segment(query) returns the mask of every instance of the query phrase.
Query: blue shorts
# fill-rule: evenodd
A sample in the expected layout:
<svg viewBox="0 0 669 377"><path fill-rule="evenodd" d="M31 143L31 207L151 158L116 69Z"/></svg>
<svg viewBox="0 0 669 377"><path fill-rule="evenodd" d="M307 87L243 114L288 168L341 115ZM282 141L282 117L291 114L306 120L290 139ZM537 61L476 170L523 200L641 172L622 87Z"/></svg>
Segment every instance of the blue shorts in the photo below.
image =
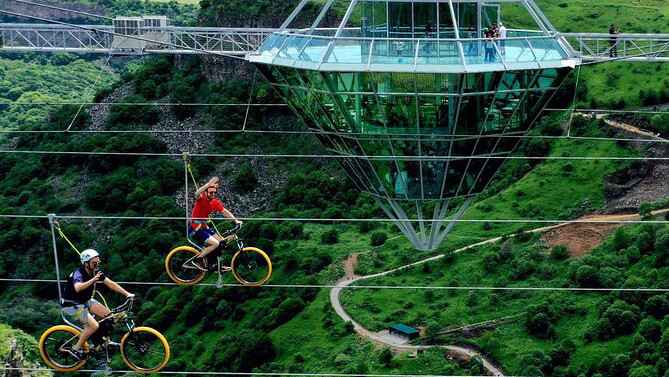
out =
<svg viewBox="0 0 669 377"><path fill-rule="evenodd" d="M202 227L196 230L191 226L189 226L190 230L190 236L197 242L203 245L205 244L207 239L212 236L213 236L217 233L211 228L206 227Z"/></svg>

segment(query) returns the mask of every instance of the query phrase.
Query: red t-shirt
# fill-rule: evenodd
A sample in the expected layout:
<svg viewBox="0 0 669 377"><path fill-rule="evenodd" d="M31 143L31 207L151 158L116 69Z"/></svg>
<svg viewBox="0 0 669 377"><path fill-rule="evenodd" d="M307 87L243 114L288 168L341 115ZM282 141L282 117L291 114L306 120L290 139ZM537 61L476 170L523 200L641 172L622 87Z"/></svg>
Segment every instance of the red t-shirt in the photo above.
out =
<svg viewBox="0 0 669 377"><path fill-rule="evenodd" d="M217 199L213 199L212 201L209 201L207 195L203 194L201 198L195 201L195 203L192 215L192 219L197 219L201 221L205 221L213 211L223 211L224 207L221 202ZM202 224L191 222L191 226L195 228ZM203 225L206 227L206 224Z"/></svg>

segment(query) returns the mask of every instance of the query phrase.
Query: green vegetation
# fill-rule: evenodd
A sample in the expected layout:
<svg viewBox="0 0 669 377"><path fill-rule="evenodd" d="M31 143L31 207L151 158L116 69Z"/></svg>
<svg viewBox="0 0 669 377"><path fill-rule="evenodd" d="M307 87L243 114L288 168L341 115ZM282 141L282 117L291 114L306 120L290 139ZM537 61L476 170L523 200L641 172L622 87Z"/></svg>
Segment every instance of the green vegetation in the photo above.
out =
<svg viewBox="0 0 669 377"><path fill-rule="evenodd" d="M107 71L101 72L99 65L82 59L78 56L65 53L55 53L51 55L23 54L12 54L2 53L0 57L0 101L5 102L29 103L36 102L91 102L96 90L91 90L93 83L100 77L97 88L105 87L112 83L115 75ZM0 105L0 129L32 128L41 125L47 115L55 107L40 105Z"/></svg>
<svg viewBox="0 0 669 377"><path fill-rule="evenodd" d="M432 344L474 344L499 361L513 375L536 375L535 368L547 375L567 375L583 368L595 368L604 376L618 376L607 363L600 363L591 355L600 355L605 358L627 357L652 366L659 356L649 356L662 348L657 343L666 326L659 323L669 311L669 301L664 294L633 292L593 293L509 291L403 291L400 296L393 290L356 289L344 291L342 297L346 310L364 327L377 331L395 322L426 326L426 341ZM394 285L530 287L637 287L660 288L667 285L666 253L669 249L665 240L669 235L669 226L640 225L620 229L617 237L637 238L627 249L618 250L613 236L584 258L553 260L538 236L520 239L515 237L457 254L449 262L445 258L401 271L386 277L360 281L362 285ZM447 328L507 317L501 324L487 329L470 339L457 332L441 335Z"/></svg>
<svg viewBox="0 0 669 377"><path fill-rule="evenodd" d="M438 344L467 344L479 347L511 373L529 375L640 376L663 375L667 369L669 296L645 292L591 293L510 291L384 290L360 289L343 292L346 308L362 325L380 331L391 321L426 326L427 342ZM167 370L413 374L482 374L480 363L451 361L436 347L417 356L395 355L355 336L350 323L343 323L330 306L327 289L277 289L215 288L216 276L195 287L130 286L141 297L136 310L137 322L158 328L169 338L173 354ZM454 286L637 287L666 287L669 252L669 230L647 224L619 229L589 256L571 260L564 245L547 249L537 237L527 232L528 223L458 223L437 253L445 257L365 284ZM183 216L183 166L180 158L60 155L46 156L4 154L0 156L0 213L101 215L112 216ZM83 94L100 101L120 87L133 90L119 102L158 101L220 103L271 103L281 101L269 86L258 82L250 98L251 79L242 75L223 82L208 82L204 73L213 63L191 58L152 57L136 59L124 66L117 82L114 74L103 74L96 93L84 93L101 70L89 61L67 54L25 55L0 59L2 101L81 101ZM258 246L269 253L274 265L272 284L330 284L343 277L342 259L359 252L356 274L368 275L423 259L429 254L415 251L394 225L382 223L274 222L249 220L241 233L246 245ZM604 176L629 166L616 160L514 160L506 162L493 182L464 215L463 219L572 219L600 209L606 202ZM215 173L232 183L236 197L245 195L270 177L274 183L265 212L255 214L260 217L341 218L386 217L368 196L362 195L334 162L285 160L244 161L216 158L193 158L193 171L199 184ZM171 248L185 243L183 221L79 220L62 222L64 231L77 246L94 246L102 251L105 271L117 281L167 282L163 259ZM665 67L655 64L622 63L583 68L576 100L583 106L621 107L659 104L666 101ZM636 0L609 6L567 0L538 2L559 30L607 30L609 19L615 19L625 32L666 29L667 6ZM49 224L43 219L0 219L0 277L54 279ZM149 134L14 134L8 138L17 149L163 153L173 148L164 140ZM0 284L0 321L35 336L60 321L54 284ZM256 24L259 13L268 26L277 26L297 2L202 0L201 21L209 25ZM212 136L211 153L244 153L255 151L317 153L322 150L309 135L237 135L220 133ZM517 156L641 156L644 152L617 142L533 139L520 146ZM27 130L62 130L68 126L79 106L0 108L0 127ZM180 122L193 117L204 129L239 130L246 117L245 107L180 107L166 110ZM116 105L96 125L112 130L148 129L160 122L165 112L153 106L135 107ZM105 0L98 3L118 14L166 14L178 24L195 22L194 8L168 3ZM247 119L246 129L302 129L288 109L255 107ZM571 136L612 136L598 120L574 117ZM505 317L502 323L465 338L458 333L440 334L444 328ZM560 114L545 118L531 134L561 135L565 120ZM58 238L61 273L66 274L78 265L75 254ZM458 254L452 251L492 237L513 235L499 242ZM558 97L559 106L570 106L575 80L573 76ZM75 129L88 128L93 121L85 110L76 118ZM667 130L664 117L648 118L658 130ZM228 193L221 193L227 208L241 209ZM644 211L666 207L667 201L642 205ZM31 360L36 360L34 339L26 337ZM8 328L0 324L0 358L4 341ZM604 9L596 17L583 10L591 7ZM121 298L103 290L112 305ZM648 6L661 7L661 12L647 12Z"/></svg>

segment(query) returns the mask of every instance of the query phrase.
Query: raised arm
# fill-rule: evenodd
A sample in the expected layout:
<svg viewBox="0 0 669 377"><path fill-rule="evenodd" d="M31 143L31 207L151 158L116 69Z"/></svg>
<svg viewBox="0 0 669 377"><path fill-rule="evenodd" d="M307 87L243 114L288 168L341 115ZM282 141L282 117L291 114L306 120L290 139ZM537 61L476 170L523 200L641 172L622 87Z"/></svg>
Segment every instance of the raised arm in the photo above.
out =
<svg viewBox="0 0 669 377"><path fill-rule="evenodd" d="M195 193L195 199L198 200L201 198L204 193L209 187L216 186L218 182L219 178L215 176L214 176L204 185L198 189Z"/></svg>

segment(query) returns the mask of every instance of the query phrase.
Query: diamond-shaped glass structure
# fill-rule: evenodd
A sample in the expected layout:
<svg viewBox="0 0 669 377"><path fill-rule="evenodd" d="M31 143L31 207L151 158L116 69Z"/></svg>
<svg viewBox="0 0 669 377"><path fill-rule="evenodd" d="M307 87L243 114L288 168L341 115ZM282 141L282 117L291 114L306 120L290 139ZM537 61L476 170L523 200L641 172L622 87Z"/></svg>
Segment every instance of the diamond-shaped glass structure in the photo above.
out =
<svg viewBox="0 0 669 377"><path fill-rule="evenodd" d="M575 64L566 44L531 0L502 0L487 2L477 0L445 1L303 0L278 32L264 43L258 53L249 57L329 151L344 156L340 162L361 190L372 195L418 250L430 250L438 246L475 195L484 189L507 156L513 151L520 139L509 135L523 135L537 119L545 105ZM504 33L496 38L485 38L488 27L501 22L506 11L511 16Z"/></svg>

